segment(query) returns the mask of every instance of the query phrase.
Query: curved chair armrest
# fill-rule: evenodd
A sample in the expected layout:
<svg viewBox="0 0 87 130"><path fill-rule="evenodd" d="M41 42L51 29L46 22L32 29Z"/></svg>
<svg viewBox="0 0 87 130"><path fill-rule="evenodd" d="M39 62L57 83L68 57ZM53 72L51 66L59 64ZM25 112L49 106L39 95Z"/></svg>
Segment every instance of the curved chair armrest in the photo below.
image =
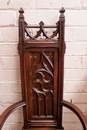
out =
<svg viewBox="0 0 87 130"><path fill-rule="evenodd" d="M84 129L85 130L87 130L87 119L85 115L83 113L78 107L71 103L67 101L63 101L65 100L61 101L61 105L65 107L66 107L74 112L78 117L79 118Z"/></svg>
<svg viewBox="0 0 87 130"><path fill-rule="evenodd" d="M15 103L7 108L0 116L0 130L1 130L2 127L5 121L11 113L15 111L17 109L26 105L26 103L22 101L18 101L20 102Z"/></svg>

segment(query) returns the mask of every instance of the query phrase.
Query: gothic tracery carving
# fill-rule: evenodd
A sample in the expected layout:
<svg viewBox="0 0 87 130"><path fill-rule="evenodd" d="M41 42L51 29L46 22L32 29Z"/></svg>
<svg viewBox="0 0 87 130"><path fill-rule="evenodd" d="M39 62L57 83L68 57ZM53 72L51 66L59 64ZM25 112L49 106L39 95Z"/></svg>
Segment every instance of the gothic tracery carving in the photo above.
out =
<svg viewBox="0 0 87 130"><path fill-rule="evenodd" d="M53 107L52 109L53 101L53 81L54 83L53 78L54 75L53 70L53 52L48 53L42 52L38 53L31 53L31 67L30 71L31 69L32 84L32 88L31 88L33 92L33 107L34 105L37 109L38 104L39 106L40 107L42 103L43 108L44 106L45 108L43 109L41 108L38 108L39 111L45 110L47 108L48 108L47 112L45 111L40 113L40 114L34 110L34 113L37 113L37 115L41 115L41 113L46 116L47 115L49 114L49 109L50 109L51 109L51 113L50 113L52 116L53 112L52 113L53 109L52 111ZM49 108L49 101L51 105L50 108Z"/></svg>

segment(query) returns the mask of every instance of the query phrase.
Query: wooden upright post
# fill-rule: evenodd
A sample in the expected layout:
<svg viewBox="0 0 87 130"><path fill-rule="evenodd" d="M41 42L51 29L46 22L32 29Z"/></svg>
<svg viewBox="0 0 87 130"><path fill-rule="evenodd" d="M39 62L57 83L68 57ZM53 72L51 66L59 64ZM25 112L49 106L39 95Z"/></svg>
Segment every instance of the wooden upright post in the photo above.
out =
<svg viewBox="0 0 87 130"><path fill-rule="evenodd" d="M25 72L24 67L24 43L25 33L24 18L24 14L23 16L24 10L21 8L20 7L19 14L20 12L19 17L19 39L18 50L20 57L20 66L21 80L22 95L22 100L26 102L26 91L24 85L25 87L25 77L24 70ZM28 127L27 125L28 123L27 122L26 107L25 105L23 108L24 122L24 128L23 126L24 129Z"/></svg>
<svg viewBox="0 0 87 130"><path fill-rule="evenodd" d="M58 12L60 12L59 23L59 99L58 97L59 102L63 100L63 89L64 75L64 60L65 46L64 37L64 33L65 29L64 31L65 25L65 16L64 15L65 9L62 7L60 11ZM61 107L59 103L58 105L58 118L59 116L58 121L58 128L63 129L62 126L62 105Z"/></svg>
<svg viewBox="0 0 87 130"><path fill-rule="evenodd" d="M22 45L24 42L24 15L23 17L24 10L21 8L20 7L19 14L20 12L19 19L19 41L18 48L19 54L22 54Z"/></svg>

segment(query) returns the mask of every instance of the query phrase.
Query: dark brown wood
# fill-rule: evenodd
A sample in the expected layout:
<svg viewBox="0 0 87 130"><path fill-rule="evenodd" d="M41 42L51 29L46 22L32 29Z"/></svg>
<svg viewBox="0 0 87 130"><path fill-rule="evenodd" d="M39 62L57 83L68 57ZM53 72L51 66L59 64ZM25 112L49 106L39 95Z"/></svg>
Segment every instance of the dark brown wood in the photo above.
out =
<svg viewBox="0 0 87 130"><path fill-rule="evenodd" d="M22 96L22 100L26 102L26 88L25 83L26 85L25 76L25 72L24 57L24 46L25 34L25 30L24 26L25 28L24 21L24 15L23 17L24 10L21 8L20 7L19 14L20 12L19 19L19 40L18 49L20 57L20 67L21 81ZM26 111L26 107L23 107L24 122L25 129L27 126L28 128L27 123L27 118Z"/></svg>
<svg viewBox="0 0 87 130"><path fill-rule="evenodd" d="M23 46L22 52L23 54L22 58L23 62L21 65L23 73L23 80L24 84L23 87L26 91L24 95L26 95L25 99L23 100L26 100L26 104L24 116L25 118L25 114L26 112L27 119L25 123L25 125L27 121L27 123L26 127L24 124L24 129L28 129L30 127L54 127L58 129L63 129L62 122L62 105L60 105L60 103L63 99L63 89L64 69L64 55L66 46L65 45L64 35L65 33L65 18L64 13L65 11L63 7L60 11L60 15L59 20L56 25L56 26L44 26L44 24L42 21L36 26L29 26L23 19L24 25L22 26L25 31L25 33L29 38L24 37L24 43L22 39L21 43ZM48 35L44 28L54 28L56 27L56 29L51 36L48 36ZM27 29L28 28L39 28L39 31L36 32L36 35L33 36ZM46 39L38 39L42 33L45 38ZM82 119L81 121L85 119L81 118ZM20 27L19 25L19 29L20 31ZM20 47L19 50L21 49Z"/></svg>
<svg viewBox="0 0 87 130"><path fill-rule="evenodd" d="M59 130L63 130L64 129L62 125L62 107L64 106L68 108L74 112L77 115L81 122L83 126L84 130L87 130L87 119L83 113L76 107L73 104L66 101L63 101L63 89L64 69L64 57L65 49L66 49L64 37L65 31L65 19L64 12L65 12L64 8L61 8L60 13L59 21L57 22L55 26L46 26L42 21L36 26L30 26L25 22L23 13L24 13L23 9L21 8L19 12L19 39L18 50L20 57L20 67L21 79L22 97L22 101L15 104L8 108L0 117L0 130L1 130L2 127L5 121L9 115L11 113L18 108L22 106L23 106L24 123L23 130L27 130L30 128L37 128L42 130L43 128L46 130L49 128L55 128ZM30 28L39 28L35 35L31 35L30 31L28 29ZM55 28L55 29L49 37L49 35L45 30L45 28ZM43 35L42 38L39 36Z"/></svg>
<svg viewBox="0 0 87 130"><path fill-rule="evenodd" d="M83 126L84 130L87 130L87 119L85 115L83 113L78 107L71 103L67 101L64 101L64 100L60 102L61 105L73 111L78 117L81 122L82 126Z"/></svg>
<svg viewBox="0 0 87 130"><path fill-rule="evenodd" d="M59 83L58 90L58 101L59 103L62 99L63 101L63 87L64 73L64 60L65 46L64 36L65 32L64 33L65 29L65 19L64 12L65 12L64 8L61 8L60 12L59 23L59 78L58 85ZM62 105L61 107L58 103L58 118L59 116L58 121L58 127L61 128L62 126Z"/></svg>
<svg viewBox="0 0 87 130"><path fill-rule="evenodd" d="M4 123L10 114L13 112L17 109L26 105L26 103L22 101L20 101L16 103L7 108L0 116L0 130L2 129Z"/></svg>
<svg viewBox="0 0 87 130"><path fill-rule="evenodd" d="M23 100L26 101L26 105L24 108L24 129L28 129L30 127L54 127L58 129L63 129L62 124L62 117L61 119L62 113L62 109L59 103L62 99L63 93L63 78L64 66L63 68L64 60L64 52L65 48L64 35L64 20L65 22L64 14L65 10L62 8L60 12L60 16L59 20L56 24L56 26L46 26L42 21L36 26L29 26L24 20L24 18L23 13L24 13L23 9L20 10L19 21L19 52L21 61L20 64L21 68L21 72L22 90ZM28 28L39 28L39 31L36 32L36 35L32 36L29 30L28 32ZM52 33L52 35L48 35L44 28L50 28L57 28ZM39 38L41 34L46 38L39 39Z"/></svg>
<svg viewBox="0 0 87 130"><path fill-rule="evenodd" d="M56 24L56 26L44 26L44 24L42 20L39 24L41 26L30 26L32 27L28 26L29 25L25 22L24 21L25 31L28 37L32 38L30 39L35 39L39 37L41 34L42 33L44 37L49 38L47 39L51 39L55 37L55 35L56 37L59 32L59 20ZM37 31L35 36L32 36L30 31L28 31L28 28L39 28L39 30ZM52 34L53 35L49 36L48 35L44 28L56 28L56 30L52 32Z"/></svg>

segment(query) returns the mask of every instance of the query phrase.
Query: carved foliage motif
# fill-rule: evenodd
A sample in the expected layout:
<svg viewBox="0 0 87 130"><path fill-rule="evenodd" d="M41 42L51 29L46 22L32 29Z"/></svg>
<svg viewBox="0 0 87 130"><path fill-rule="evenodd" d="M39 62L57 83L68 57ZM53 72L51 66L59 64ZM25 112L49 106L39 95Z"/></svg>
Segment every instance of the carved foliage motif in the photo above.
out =
<svg viewBox="0 0 87 130"><path fill-rule="evenodd" d="M37 53L30 53L31 61L31 67L30 69L31 73L31 77L32 81L31 84L32 84L31 86L33 98L32 100L33 102L33 116L53 116L53 88L54 79L53 78L54 74L53 69L54 64L53 59L53 52L45 53L47 52L41 52Z"/></svg>

